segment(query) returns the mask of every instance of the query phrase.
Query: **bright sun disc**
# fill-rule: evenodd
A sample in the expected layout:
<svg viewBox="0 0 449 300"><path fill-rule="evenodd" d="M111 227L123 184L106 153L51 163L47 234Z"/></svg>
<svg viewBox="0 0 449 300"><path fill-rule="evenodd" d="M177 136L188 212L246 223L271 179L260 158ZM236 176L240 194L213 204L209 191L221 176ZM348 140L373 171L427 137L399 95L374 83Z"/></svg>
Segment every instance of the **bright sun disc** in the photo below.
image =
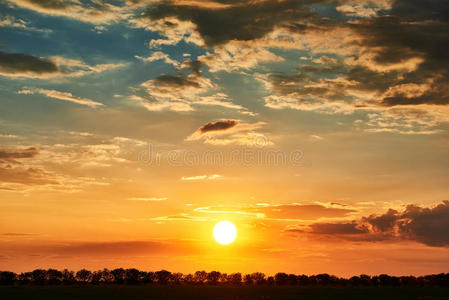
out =
<svg viewBox="0 0 449 300"><path fill-rule="evenodd" d="M236 227L230 222L228 221L222 221L218 223L214 227L213 231L213 235L216 241L221 244L226 245L231 243L235 240L237 233Z"/></svg>

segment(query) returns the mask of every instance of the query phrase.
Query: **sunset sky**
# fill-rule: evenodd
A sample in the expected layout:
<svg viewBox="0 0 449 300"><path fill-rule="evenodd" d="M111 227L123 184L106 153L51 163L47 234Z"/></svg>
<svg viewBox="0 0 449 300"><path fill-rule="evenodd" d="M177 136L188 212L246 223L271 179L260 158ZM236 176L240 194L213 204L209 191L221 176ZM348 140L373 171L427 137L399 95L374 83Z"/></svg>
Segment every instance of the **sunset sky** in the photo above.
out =
<svg viewBox="0 0 449 300"><path fill-rule="evenodd" d="M327 273L343 276L362 274L417 275L449 271L449 1L441 0L118 0L4 0L0 2L0 270L27 271L37 268L101 269L132 266L143 270L249 272L312 274ZM224 219L232 222L237 227L237 239L229 245L219 245L212 237L213 226Z"/></svg>

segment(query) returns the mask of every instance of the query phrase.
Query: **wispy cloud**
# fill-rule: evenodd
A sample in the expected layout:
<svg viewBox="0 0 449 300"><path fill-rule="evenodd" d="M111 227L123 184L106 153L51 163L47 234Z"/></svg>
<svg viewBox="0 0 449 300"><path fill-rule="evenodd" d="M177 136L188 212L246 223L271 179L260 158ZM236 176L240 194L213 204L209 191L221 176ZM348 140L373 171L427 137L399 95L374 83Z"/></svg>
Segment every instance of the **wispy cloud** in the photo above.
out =
<svg viewBox="0 0 449 300"><path fill-rule="evenodd" d="M215 180L223 178L223 176L221 175L215 174L211 174L213 175L201 175L195 176L181 177L181 180L184 181L192 181L209 180Z"/></svg>
<svg viewBox="0 0 449 300"><path fill-rule="evenodd" d="M137 56L137 55L134 57L144 62L151 62L159 60L163 60L166 63L174 66L175 67L179 67L180 65L181 64L177 61L173 59L171 59L169 55L165 53L159 51L153 52L150 56L146 57Z"/></svg>
<svg viewBox="0 0 449 300"><path fill-rule="evenodd" d="M147 202L156 201L154 202L161 201L165 201L169 199L165 197L130 197L132 198L128 198L128 200L133 201L149 201Z"/></svg>
<svg viewBox="0 0 449 300"><path fill-rule="evenodd" d="M103 104L99 102L94 101L90 99L77 97L68 92L63 92L55 90L39 89L26 89L18 91L18 94L30 95L31 94L39 94L52 98L60 100L67 101L87 106L92 107L93 107L103 106Z"/></svg>
<svg viewBox="0 0 449 300"><path fill-rule="evenodd" d="M31 26L30 23L22 19L13 17L14 16L5 16L2 18L0 18L0 27L5 27L16 28L30 31L44 33L44 34L48 34L52 33L52 30L48 29L42 29Z"/></svg>
<svg viewBox="0 0 449 300"><path fill-rule="evenodd" d="M17 135L9 134L4 134L0 133L0 138L14 139L18 137Z"/></svg>

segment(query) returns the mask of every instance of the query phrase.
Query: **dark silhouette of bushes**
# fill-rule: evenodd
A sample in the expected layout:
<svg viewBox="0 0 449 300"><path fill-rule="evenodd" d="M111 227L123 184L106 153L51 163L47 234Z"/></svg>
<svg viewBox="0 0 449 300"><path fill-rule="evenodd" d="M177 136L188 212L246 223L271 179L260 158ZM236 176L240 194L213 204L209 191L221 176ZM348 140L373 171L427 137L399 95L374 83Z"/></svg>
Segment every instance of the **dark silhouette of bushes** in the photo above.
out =
<svg viewBox="0 0 449 300"><path fill-rule="evenodd" d="M172 273L166 270L162 270L154 272L147 272L132 268L128 269L119 268L112 270L105 269L91 272L85 269L74 272L66 269L62 271L54 269L37 269L31 272L25 272L18 274L8 271L0 271L0 285L28 284L39 285L105 284L125 284L129 285L146 284L158 284L165 285L170 284L207 285L244 285L311 286L392 286L449 286L449 273L444 273L417 277L413 276L391 276L384 274L376 276L362 275L349 278L340 278L327 274L311 275L313 276L278 273L273 276L267 276L263 273L258 272L244 275L240 273L227 274L216 271L209 272L203 271L198 271L193 274Z"/></svg>

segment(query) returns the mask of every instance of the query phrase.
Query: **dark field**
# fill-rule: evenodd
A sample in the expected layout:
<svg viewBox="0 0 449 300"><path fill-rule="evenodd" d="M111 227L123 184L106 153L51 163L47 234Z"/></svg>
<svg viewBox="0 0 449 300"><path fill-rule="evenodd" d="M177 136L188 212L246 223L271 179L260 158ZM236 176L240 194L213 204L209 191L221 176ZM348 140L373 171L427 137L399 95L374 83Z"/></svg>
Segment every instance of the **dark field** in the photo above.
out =
<svg viewBox="0 0 449 300"><path fill-rule="evenodd" d="M121 299L180 299L184 300L213 299L306 299L312 300L329 299L361 300L370 299L396 299L400 300L427 299L449 299L449 287L348 287L281 287L265 286L233 287L195 286L122 286L118 285L88 286L0 286L0 299L4 300L9 299Z"/></svg>

